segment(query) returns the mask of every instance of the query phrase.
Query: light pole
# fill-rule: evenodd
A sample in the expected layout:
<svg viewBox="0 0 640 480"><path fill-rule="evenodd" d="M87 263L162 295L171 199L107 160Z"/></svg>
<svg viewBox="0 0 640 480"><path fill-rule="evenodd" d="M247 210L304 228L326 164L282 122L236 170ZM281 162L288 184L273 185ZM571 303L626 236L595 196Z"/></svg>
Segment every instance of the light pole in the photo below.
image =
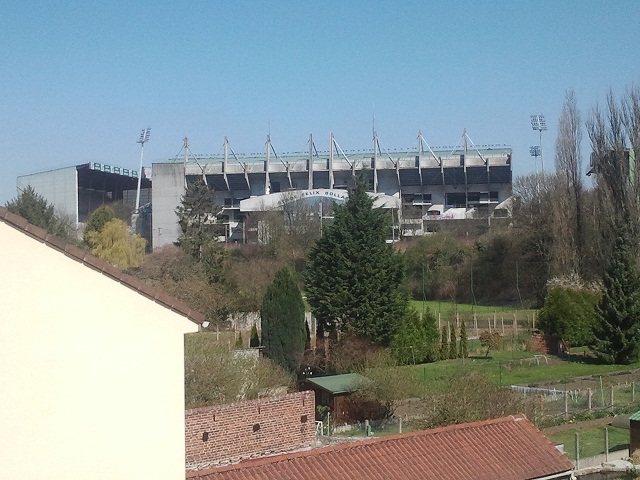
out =
<svg viewBox="0 0 640 480"><path fill-rule="evenodd" d="M538 115L531 115L531 121L532 129L539 132L539 155L541 159L541 170L544 175L544 165L542 145L542 132L547 130L546 121L543 114Z"/></svg>
<svg viewBox="0 0 640 480"><path fill-rule="evenodd" d="M139 212L141 182L143 165L142 167L144 148L144 144L149 141L150 135L150 126L141 131L140 139L135 143L140 143L141 145L140 167L138 173L138 181L136 199L135 213L138 214Z"/></svg>
<svg viewBox="0 0 640 480"><path fill-rule="evenodd" d="M132 223L131 227L135 233L137 225L137 220L139 215L140 201L140 193L141 187L143 155L144 149L144 144L149 141L150 135L150 127L146 127L148 128L142 129L139 140L135 143L141 143L140 167L138 171L138 177L135 208L134 212L132 216Z"/></svg>
<svg viewBox="0 0 640 480"><path fill-rule="evenodd" d="M530 149L530 153L535 159L535 166L536 174L538 173L537 168L537 157L541 155L541 151L540 146L531 146Z"/></svg>

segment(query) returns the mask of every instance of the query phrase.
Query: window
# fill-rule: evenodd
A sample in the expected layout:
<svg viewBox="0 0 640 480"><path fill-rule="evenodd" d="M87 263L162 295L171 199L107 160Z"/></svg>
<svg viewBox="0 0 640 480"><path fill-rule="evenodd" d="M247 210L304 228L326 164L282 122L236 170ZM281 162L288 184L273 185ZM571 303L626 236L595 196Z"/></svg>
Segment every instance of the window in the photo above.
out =
<svg viewBox="0 0 640 480"><path fill-rule="evenodd" d="M466 194L463 192L455 192L453 193L447 193L445 197L445 202L447 207L462 208L466 207Z"/></svg>

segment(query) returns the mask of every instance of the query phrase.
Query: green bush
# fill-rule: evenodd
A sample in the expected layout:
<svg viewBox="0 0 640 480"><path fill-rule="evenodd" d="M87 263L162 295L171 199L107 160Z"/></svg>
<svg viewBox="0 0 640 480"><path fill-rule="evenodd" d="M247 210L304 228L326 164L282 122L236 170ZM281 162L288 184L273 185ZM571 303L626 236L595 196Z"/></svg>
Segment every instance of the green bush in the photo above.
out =
<svg viewBox="0 0 640 480"><path fill-rule="evenodd" d="M438 337L438 331L436 325L436 319L428 308L421 317L415 309L409 308L405 314L402 324L399 331L394 337L391 343L391 348L395 358L400 364L422 363L436 360L436 354L435 347Z"/></svg>
<svg viewBox="0 0 640 480"><path fill-rule="evenodd" d="M558 285L549 287L544 305L539 314L539 329L546 334L559 336L571 345L579 346L592 344L593 338L593 329L596 323L596 309L599 299L599 294L591 290L574 288Z"/></svg>

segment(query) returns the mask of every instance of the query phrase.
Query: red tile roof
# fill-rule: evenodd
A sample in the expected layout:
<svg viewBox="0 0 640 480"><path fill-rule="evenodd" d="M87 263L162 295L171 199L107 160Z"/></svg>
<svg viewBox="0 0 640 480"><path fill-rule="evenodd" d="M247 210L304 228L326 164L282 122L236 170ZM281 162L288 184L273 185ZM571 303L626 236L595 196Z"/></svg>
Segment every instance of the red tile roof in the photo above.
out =
<svg viewBox="0 0 640 480"><path fill-rule="evenodd" d="M22 232L77 261L111 278L166 307L188 318L196 324L202 324L205 320L205 316L201 313L191 309L180 301L167 295L159 289L152 287L114 267L84 250L48 233L43 229L28 223L26 219L9 212L6 208L0 206L0 221Z"/></svg>
<svg viewBox="0 0 640 480"><path fill-rule="evenodd" d="M282 480L359 479L375 480L406 479L461 480L516 480L535 479L564 473L568 474L574 467L524 415L508 417L368 440L273 457L244 461L235 465L204 471L187 473L187 478L195 480L278 479Z"/></svg>

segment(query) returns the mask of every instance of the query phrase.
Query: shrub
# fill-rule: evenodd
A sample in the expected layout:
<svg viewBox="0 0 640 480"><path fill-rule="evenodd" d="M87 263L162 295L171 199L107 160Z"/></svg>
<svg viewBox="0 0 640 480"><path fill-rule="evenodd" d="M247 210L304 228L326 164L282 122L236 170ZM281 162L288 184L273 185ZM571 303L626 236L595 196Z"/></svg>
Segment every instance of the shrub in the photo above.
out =
<svg viewBox="0 0 640 480"><path fill-rule="evenodd" d="M577 288L561 285L555 285L548 288L547 294L544 305L539 314L539 329L546 334L559 336L571 345L578 346L591 344L593 340L593 329L596 323L596 307L601 296L591 289Z"/></svg>

